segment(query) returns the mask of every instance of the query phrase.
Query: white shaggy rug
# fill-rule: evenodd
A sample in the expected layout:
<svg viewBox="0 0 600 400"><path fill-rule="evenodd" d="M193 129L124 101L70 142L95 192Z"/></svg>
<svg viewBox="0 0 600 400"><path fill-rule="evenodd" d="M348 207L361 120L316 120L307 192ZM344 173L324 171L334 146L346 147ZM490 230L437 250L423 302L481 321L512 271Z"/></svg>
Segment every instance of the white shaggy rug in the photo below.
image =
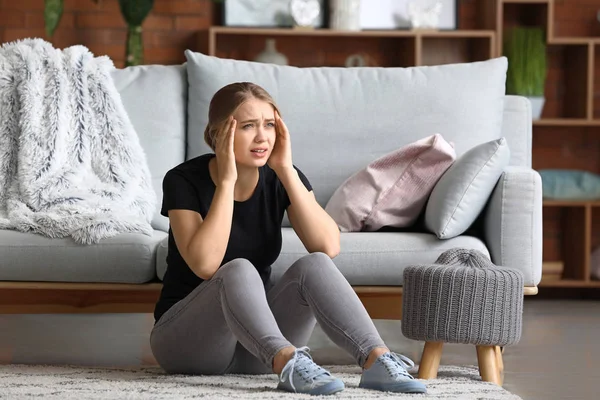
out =
<svg viewBox="0 0 600 400"><path fill-rule="evenodd" d="M21 365L0 365L0 393L2 398L17 399L40 397L47 399L195 399L222 399L226 400L239 399L306 399L314 396L287 393L276 390L276 375L241 375L207 376L167 375L159 367L115 368L99 368L64 366ZM345 382L346 390L328 397L334 399L370 399L393 398L450 399L522 400L521 398L491 383L482 382L476 367L463 367L441 366L438 375L438 379L426 381L429 392L425 395L405 395L367 390L357 388L360 376L360 368L356 366L338 366L323 366Z"/></svg>

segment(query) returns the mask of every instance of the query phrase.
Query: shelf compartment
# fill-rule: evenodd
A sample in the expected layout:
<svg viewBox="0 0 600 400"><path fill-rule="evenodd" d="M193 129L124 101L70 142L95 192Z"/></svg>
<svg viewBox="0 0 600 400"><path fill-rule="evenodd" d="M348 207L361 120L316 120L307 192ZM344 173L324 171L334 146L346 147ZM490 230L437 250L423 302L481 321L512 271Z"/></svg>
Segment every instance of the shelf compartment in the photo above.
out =
<svg viewBox="0 0 600 400"><path fill-rule="evenodd" d="M600 25L595 17L598 10L598 3L592 4L592 0L570 0L554 1L553 3L553 15L555 19L553 34L554 38L564 37L568 38L575 37L596 37L600 36Z"/></svg>
<svg viewBox="0 0 600 400"><path fill-rule="evenodd" d="M503 16L502 27L503 32L506 32L509 28L517 26L539 26L543 27L547 33L548 23L548 1L543 2L504 2L503 7Z"/></svg>
<svg viewBox="0 0 600 400"><path fill-rule="evenodd" d="M591 207L589 204L581 206L552 207L544 206L543 213L544 234L543 243L543 260L547 262L562 261L564 266L562 280L589 281L589 271L591 240ZM549 285L556 280L545 280Z"/></svg>
<svg viewBox="0 0 600 400"><path fill-rule="evenodd" d="M494 47L494 36L472 37L450 37L428 36L423 36L418 38L417 47L418 45L417 57L418 65L441 65L445 64L484 61L494 57L495 52Z"/></svg>
<svg viewBox="0 0 600 400"><path fill-rule="evenodd" d="M598 128L593 126L575 126L569 127L547 126L533 126L532 149L532 162L533 168L537 170L546 169L577 169L589 171L595 173L600 173L600 157L597 156L600 151L600 136L598 133Z"/></svg>
<svg viewBox="0 0 600 400"><path fill-rule="evenodd" d="M487 0L481 0L485 5L482 11L484 19L488 21L493 20L494 17L489 18L495 14L495 22L494 24L497 28L497 41L496 50L498 56L503 54L503 46L506 35L509 30L514 27L529 26L538 26L543 28L546 33L548 32L549 14L549 5L547 1L541 2L509 2L498 0L495 7L497 9L494 11L494 2ZM486 21L485 26L489 27L490 23Z"/></svg>
<svg viewBox="0 0 600 400"><path fill-rule="evenodd" d="M360 54L367 62L366 66L408 67L416 65L416 36L400 36L384 37L367 35L363 36L335 36L321 35L299 36L289 34L284 30L285 34L278 34L279 30L275 30L269 35L264 34L256 35L218 34L215 38L212 46L212 55L222 58L228 58L251 61L265 48L267 39L275 39L277 50L288 58L289 65L300 67L310 67L325 66L340 67L345 66L346 59L351 55Z"/></svg>
<svg viewBox="0 0 600 400"><path fill-rule="evenodd" d="M547 51L548 57L548 69L545 90L545 103L542 115L542 119L561 119L565 118L586 119L591 119L588 107L588 98L591 90L591 82L589 74L589 44L582 45L548 45Z"/></svg>
<svg viewBox="0 0 600 400"><path fill-rule="evenodd" d="M533 125L536 126L562 127L596 127L600 126L600 118L592 120L587 119L575 118L544 118L537 120L533 120Z"/></svg>

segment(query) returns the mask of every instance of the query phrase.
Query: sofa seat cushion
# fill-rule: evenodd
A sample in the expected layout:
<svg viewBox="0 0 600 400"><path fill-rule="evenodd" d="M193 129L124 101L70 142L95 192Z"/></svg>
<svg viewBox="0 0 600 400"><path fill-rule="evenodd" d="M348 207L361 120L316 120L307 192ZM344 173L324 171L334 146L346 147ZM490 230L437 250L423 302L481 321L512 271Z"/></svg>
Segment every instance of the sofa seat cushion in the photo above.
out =
<svg viewBox="0 0 600 400"><path fill-rule="evenodd" d="M128 233L102 240L100 243L91 245L78 245L71 239L51 239L40 235L9 230L0 230L0 281L72 282L143 283L153 280L156 276L156 249L167 233L155 230L152 236Z"/></svg>
<svg viewBox="0 0 600 400"><path fill-rule="evenodd" d="M489 253L485 245L480 239L470 236L460 236L450 239L441 241L435 235L427 233L385 232L342 232L341 237L341 252L333 261L351 285L394 286L402 285L404 267L415 264L433 264L440 254L449 249L457 247L479 250L489 257ZM283 228L283 241L282 252L273 266L272 279L276 282L293 262L307 253L304 247L292 228Z"/></svg>
<svg viewBox="0 0 600 400"><path fill-rule="evenodd" d="M157 250L156 267L157 277L162 281L163 278L166 272L167 266L168 242L168 235L159 244Z"/></svg>

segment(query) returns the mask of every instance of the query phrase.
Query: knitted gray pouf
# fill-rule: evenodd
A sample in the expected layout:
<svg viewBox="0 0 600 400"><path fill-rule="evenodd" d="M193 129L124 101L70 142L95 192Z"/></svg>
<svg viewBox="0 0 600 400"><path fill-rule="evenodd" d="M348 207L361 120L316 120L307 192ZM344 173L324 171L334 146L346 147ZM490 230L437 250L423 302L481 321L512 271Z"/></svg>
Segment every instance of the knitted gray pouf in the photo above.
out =
<svg viewBox="0 0 600 400"><path fill-rule="evenodd" d="M453 249L443 252L433 265L417 265L407 267L404 271L402 332L407 338L429 342L441 342L496 346L505 346L517 343L521 337L524 287L524 279L522 273L515 269L495 266L483 253L475 250Z"/></svg>

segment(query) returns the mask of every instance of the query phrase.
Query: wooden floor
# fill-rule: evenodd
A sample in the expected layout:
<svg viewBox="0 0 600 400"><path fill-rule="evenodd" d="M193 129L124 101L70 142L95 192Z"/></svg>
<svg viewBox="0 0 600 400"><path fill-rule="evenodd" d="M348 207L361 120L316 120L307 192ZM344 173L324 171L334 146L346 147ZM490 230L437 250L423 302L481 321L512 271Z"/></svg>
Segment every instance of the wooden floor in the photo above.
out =
<svg viewBox="0 0 600 400"><path fill-rule="evenodd" d="M526 400L533 399L561 400L566 399L596 399L600 372L600 301L543 300L535 297L525 297L523 337L517 345L506 348L504 355L504 387ZM73 364L99 366L119 366L146 365L155 363L148 345L149 335L153 322L150 314L5 315L0 315L0 363L20 363ZM403 354L419 362L423 344L402 337L399 321L375 320L375 324L385 342L392 350ZM317 327L308 345L316 362L323 364L348 364L354 361L326 337L321 329ZM441 365L476 365L477 360L474 346L462 345L445 345Z"/></svg>
<svg viewBox="0 0 600 400"><path fill-rule="evenodd" d="M598 399L598 384L600 377L600 301L590 301L542 300L526 297L524 309L524 323L522 337L517 345L506 348L503 356L504 362L504 387L526 400L561 400L572 399L577 400ZM412 341L398 335L400 328L400 322L377 320L376 325L381 335L392 350L407 355L418 363L424 343ZM314 354L315 361L322 364L347 364L352 362L351 358L337 348L318 328L308 344ZM475 346L448 344L444 347L441 364L466 365L477 365Z"/></svg>

